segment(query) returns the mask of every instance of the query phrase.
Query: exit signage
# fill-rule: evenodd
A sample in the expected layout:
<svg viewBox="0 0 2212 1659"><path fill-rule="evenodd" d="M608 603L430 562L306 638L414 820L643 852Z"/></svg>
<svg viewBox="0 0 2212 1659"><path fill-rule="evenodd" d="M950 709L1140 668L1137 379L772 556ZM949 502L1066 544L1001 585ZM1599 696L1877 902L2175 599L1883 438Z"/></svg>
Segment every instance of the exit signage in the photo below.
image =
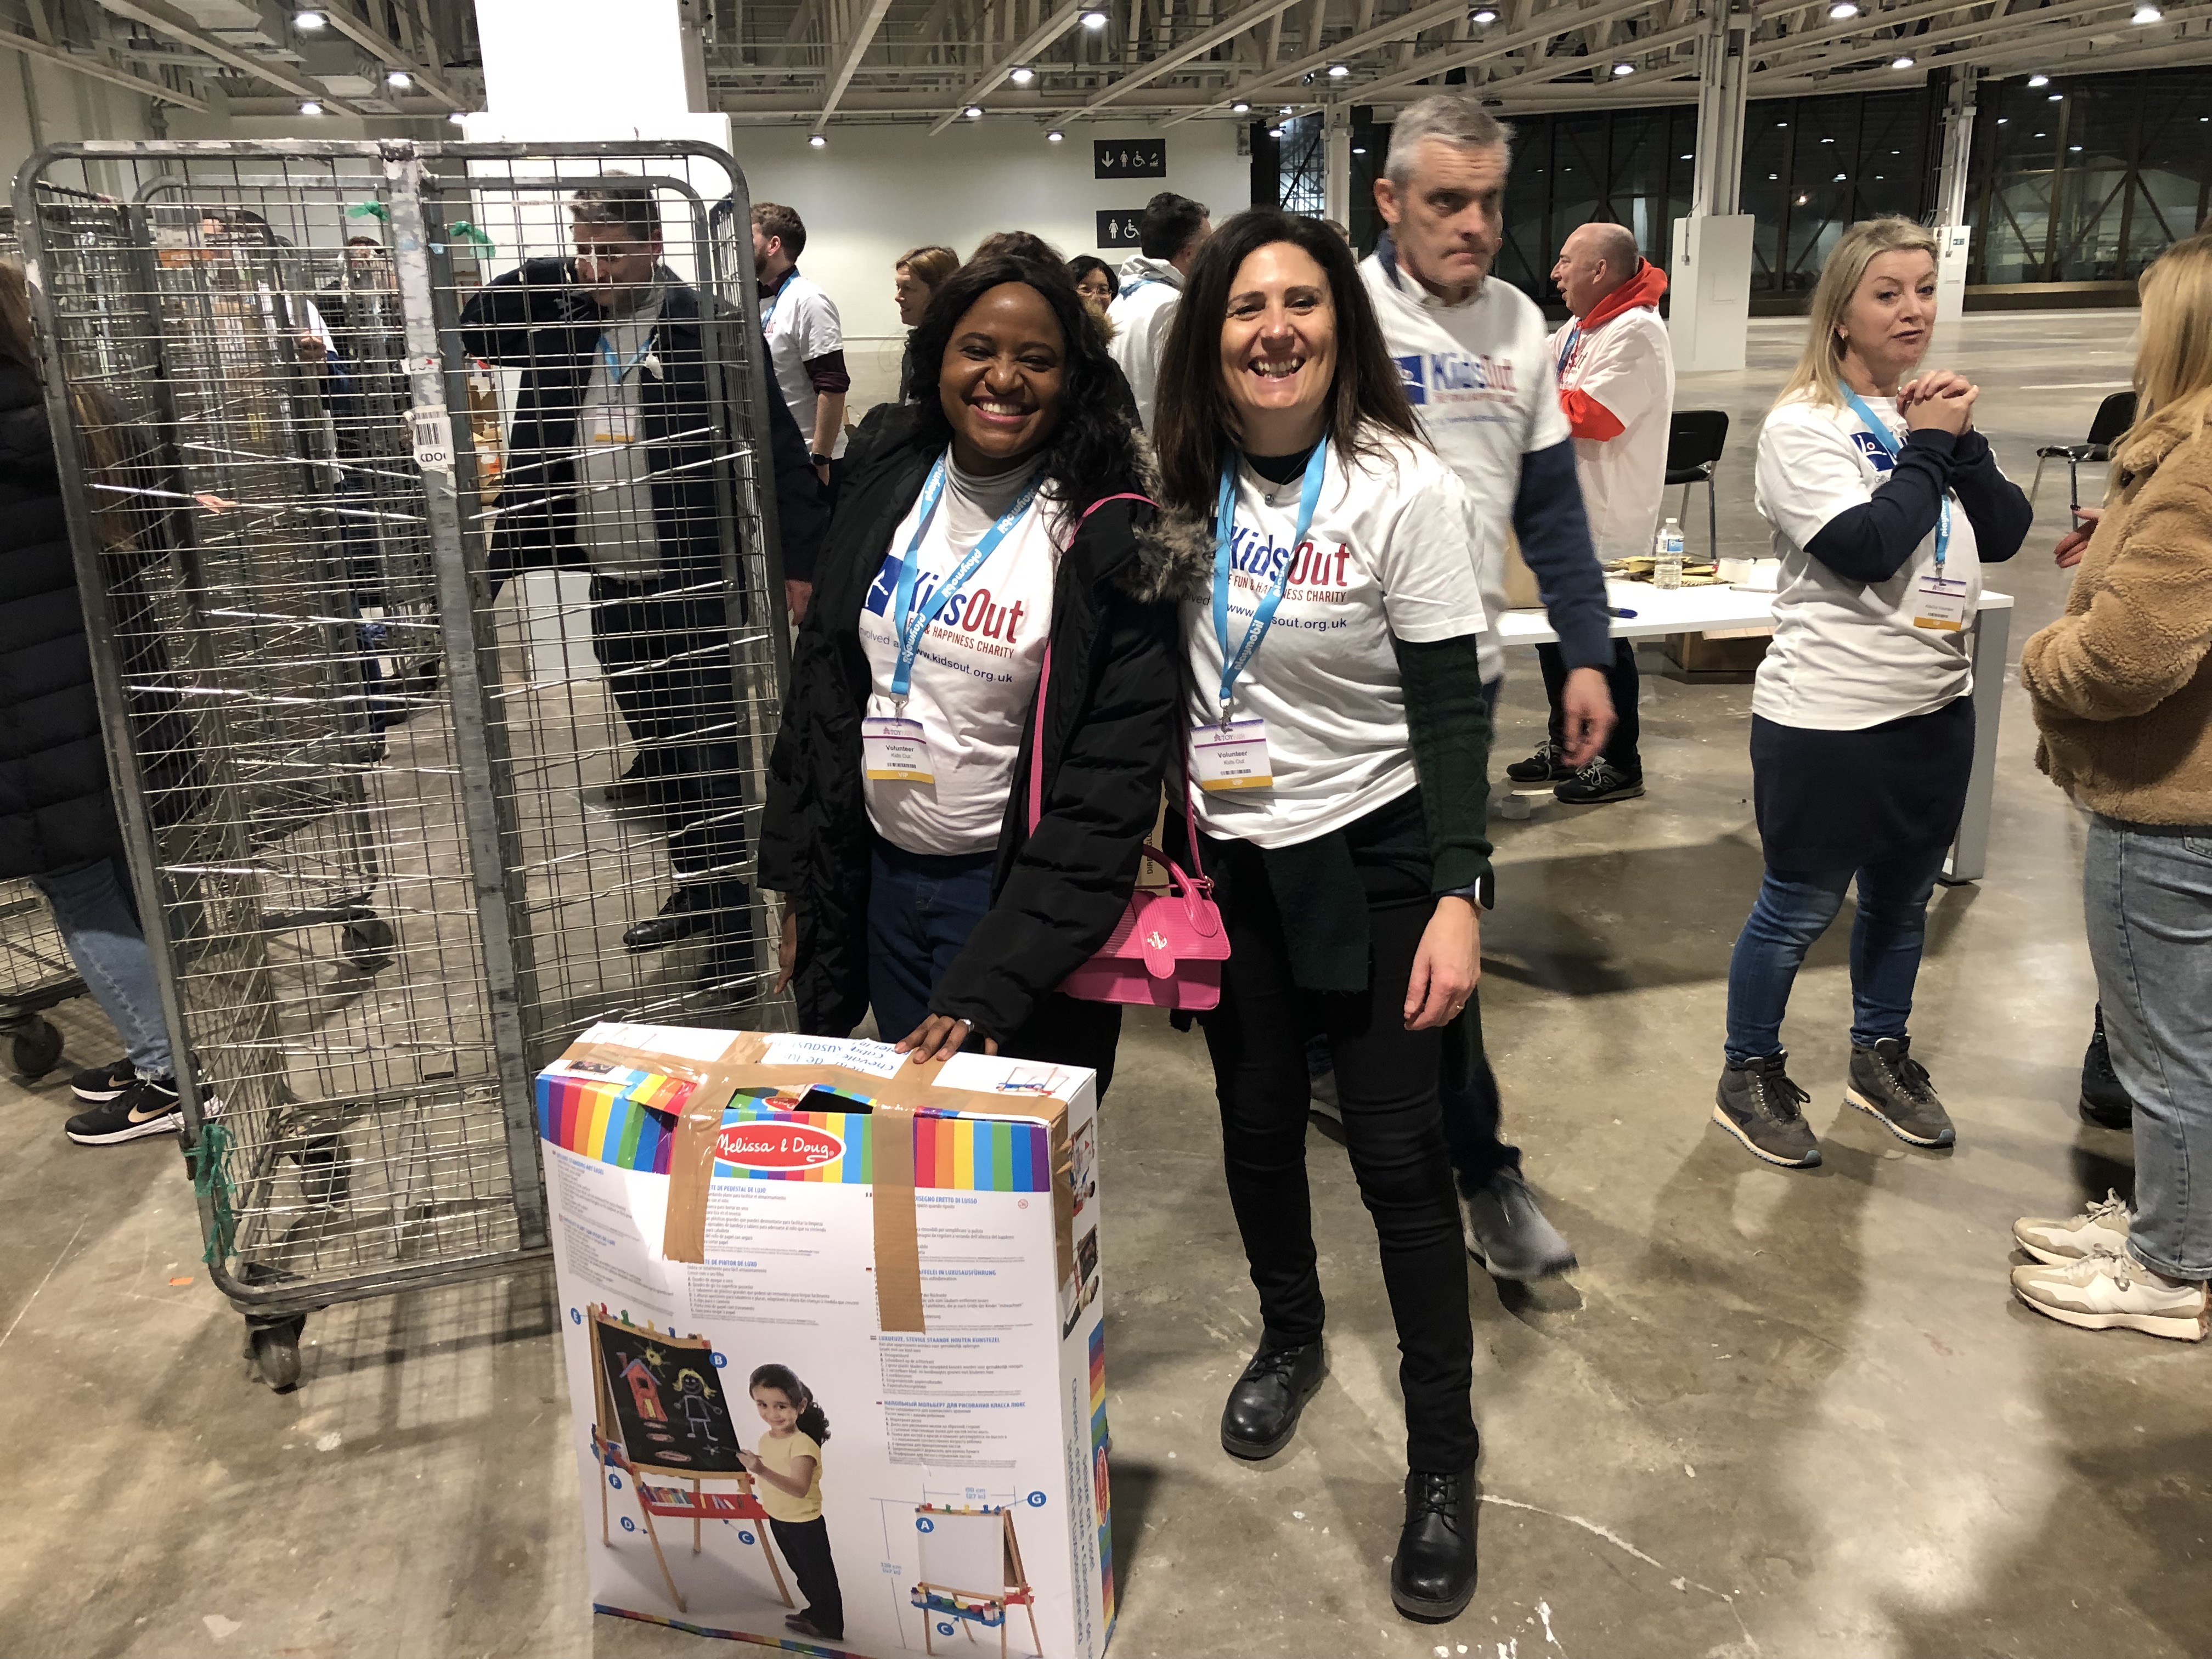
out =
<svg viewBox="0 0 2212 1659"><path fill-rule="evenodd" d="M1141 209L1099 210L1097 214L1097 246L1102 248L1137 248L1139 245L1139 225Z"/></svg>
<svg viewBox="0 0 2212 1659"><path fill-rule="evenodd" d="M1164 179L1166 173L1164 139L1094 140L1094 178L1101 179Z"/></svg>

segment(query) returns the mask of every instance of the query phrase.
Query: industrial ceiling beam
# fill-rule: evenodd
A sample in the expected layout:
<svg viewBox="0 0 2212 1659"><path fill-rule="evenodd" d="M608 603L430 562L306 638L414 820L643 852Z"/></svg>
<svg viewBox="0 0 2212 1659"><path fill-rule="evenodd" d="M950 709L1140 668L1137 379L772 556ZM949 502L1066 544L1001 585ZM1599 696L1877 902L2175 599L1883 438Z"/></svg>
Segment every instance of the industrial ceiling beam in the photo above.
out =
<svg viewBox="0 0 2212 1659"><path fill-rule="evenodd" d="M2052 25L2106 11L2131 9L2135 0L2076 0L1998 21L1984 21L1916 35L1904 35L1832 52L1819 52L1805 61L1784 56L1779 68L1800 71L1890 58L1901 52L1913 53L1960 42L1987 39L1993 34L2024 36L2030 29L2046 30Z"/></svg>
<svg viewBox="0 0 2212 1659"><path fill-rule="evenodd" d="M266 82L305 100L318 101L327 110L344 113L360 113L349 102L338 99L313 78L295 74L282 64L237 49L224 40L200 27L191 17L165 0L97 0L103 9L119 16L143 23L155 32L192 46L220 63Z"/></svg>
<svg viewBox="0 0 2212 1659"><path fill-rule="evenodd" d="M209 112L209 106L199 99L96 59L5 31L0 31L0 46L36 59L53 63L84 76L123 87L161 101L203 113Z"/></svg>
<svg viewBox="0 0 2212 1659"><path fill-rule="evenodd" d="M1541 46L1563 35L1646 9L1650 0L1617 0L1571 14L1563 9L1538 13L1540 20L1505 37L1419 55L1396 72L1351 89L1363 102L1398 87L1413 85L1456 68L1464 68L1503 57L1524 46Z"/></svg>
<svg viewBox="0 0 2212 1659"><path fill-rule="evenodd" d="M1072 111L1072 118L1083 119L1161 76L1290 9L1299 0L1257 0L1165 53L1115 81L1091 102Z"/></svg>
<svg viewBox="0 0 2212 1659"><path fill-rule="evenodd" d="M2123 26L2117 14L2130 12L2136 0L2078 0L2006 18L2002 23L2022 25L2018 28L1997 28L1987 23L1895 40L1863 54L1820 58L1803 64L1790 61L1751 77L1753 87L1784 79L1812 79L1813 73L1882 58L1902 51L1913 53L1941 45L1980 42L1966 50L1915 63L1916 69L1982 63L1990 56L2025 51L2033 53L2049 52ZM2076 29L2052 29L2054 24L2087 20L2100 14L2115 14L2113 22ZM2166 16L2169 24L2206 15L2203 9L2175 9Z"/></svg>
<svg viewBox="0 0 2212 1659"><path fill-rule="evenodd" d="M890 9L892 0L866 0L866 7L825 87L820 112L812 126L817 135L824 130L845 93Z"/></svg>
<svg viewBox="0 0 2212 1659"><path fill-rule="evenodd" d="M933 137L957 120L966 107L980 104L982 99L1003 83L1016 67L1034 64L1038 57L1079 22L1083 13L1089 9L1089 0L1069 0L965 89L960 103L940 117L928 130Z"/></svg>
<svg viewBox="0 0 2212 1659"><path fill-rule="evenodd" d="M405 72L415 85L444 102L449 110L466 111L470 107L436 70L415 60L398 43L362 20L353 16L343 3L325 4L323 14L330 27L356 44L389 69Z"/></svg>

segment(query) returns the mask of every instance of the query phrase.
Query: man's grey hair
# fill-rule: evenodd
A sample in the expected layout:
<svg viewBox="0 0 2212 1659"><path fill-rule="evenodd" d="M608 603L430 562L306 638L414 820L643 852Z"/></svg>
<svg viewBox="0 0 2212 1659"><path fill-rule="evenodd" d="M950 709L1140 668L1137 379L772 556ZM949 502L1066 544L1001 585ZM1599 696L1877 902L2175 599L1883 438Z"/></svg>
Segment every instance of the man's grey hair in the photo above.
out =
<svg viewBox="0 0 2212 1659"><path fill-rule="evenodd" d="M569 210L575 224L619 225L628 230L635 241L659 240L663 234L660 214L653 190L640 184L591 185L577 190L570 198Z"/></svg>
<svg viewBox="0 0 2212 1659"><path fill-rule="evenodd" d="M1402 190L1411 184L1419 146L1430 138L1468 149L1498 147L1504 150L1510 161L1512 129L1486 111L1475 96L1448 94L1428 97L1403 110L1393 125L1384 173L1394 186Z"/></svg>

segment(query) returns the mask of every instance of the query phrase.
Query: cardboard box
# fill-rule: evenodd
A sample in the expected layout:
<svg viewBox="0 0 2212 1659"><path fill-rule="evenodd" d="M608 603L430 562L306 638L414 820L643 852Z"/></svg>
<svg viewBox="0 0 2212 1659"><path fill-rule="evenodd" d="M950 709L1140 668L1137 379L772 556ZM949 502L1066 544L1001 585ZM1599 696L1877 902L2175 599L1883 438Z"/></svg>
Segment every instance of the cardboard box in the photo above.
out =
<svg viewBox="0 0 2212 1659"><path fill-rule="evenodd" d="M1751 684L1772 637L1771 627L1666 635L1667 677L1690 684Z"/></svg>
<svg viewBox="0 0 2212 1659"><path fill-rule="evenodd" d="M593 1604L597 1610L805 1653L890 1656L968 1650L971 1639L1042 1659L1099 1659L1114 1623L1103 1374L1095 1089L1091 1073L963 1054L937 1067L915 1067L880 1043L600 1024L539 1075L538 1099ZM786 1619L823 1601L827 1583L843 1601L842 1640L794 1634ZM784 1489L809 1442L818 1441L815 1488Z"/></svg>

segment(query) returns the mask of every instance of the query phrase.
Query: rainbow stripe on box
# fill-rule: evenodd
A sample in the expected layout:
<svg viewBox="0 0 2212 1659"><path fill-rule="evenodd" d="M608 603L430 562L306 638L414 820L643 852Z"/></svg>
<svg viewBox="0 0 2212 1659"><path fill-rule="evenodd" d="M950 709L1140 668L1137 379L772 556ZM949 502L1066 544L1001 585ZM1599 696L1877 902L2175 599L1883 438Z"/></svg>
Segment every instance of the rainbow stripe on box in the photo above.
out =
<svg viewBox="0 0 2212 1659"><path fill-rule="evenodd" d="M597 1074L541 1073L537 1082L538 1129L542 1139L580 1155L627 1170L662 1174L668 1172L676 1115L694 1085L691 1080L635 1068L608 1067Z"/></svg>

